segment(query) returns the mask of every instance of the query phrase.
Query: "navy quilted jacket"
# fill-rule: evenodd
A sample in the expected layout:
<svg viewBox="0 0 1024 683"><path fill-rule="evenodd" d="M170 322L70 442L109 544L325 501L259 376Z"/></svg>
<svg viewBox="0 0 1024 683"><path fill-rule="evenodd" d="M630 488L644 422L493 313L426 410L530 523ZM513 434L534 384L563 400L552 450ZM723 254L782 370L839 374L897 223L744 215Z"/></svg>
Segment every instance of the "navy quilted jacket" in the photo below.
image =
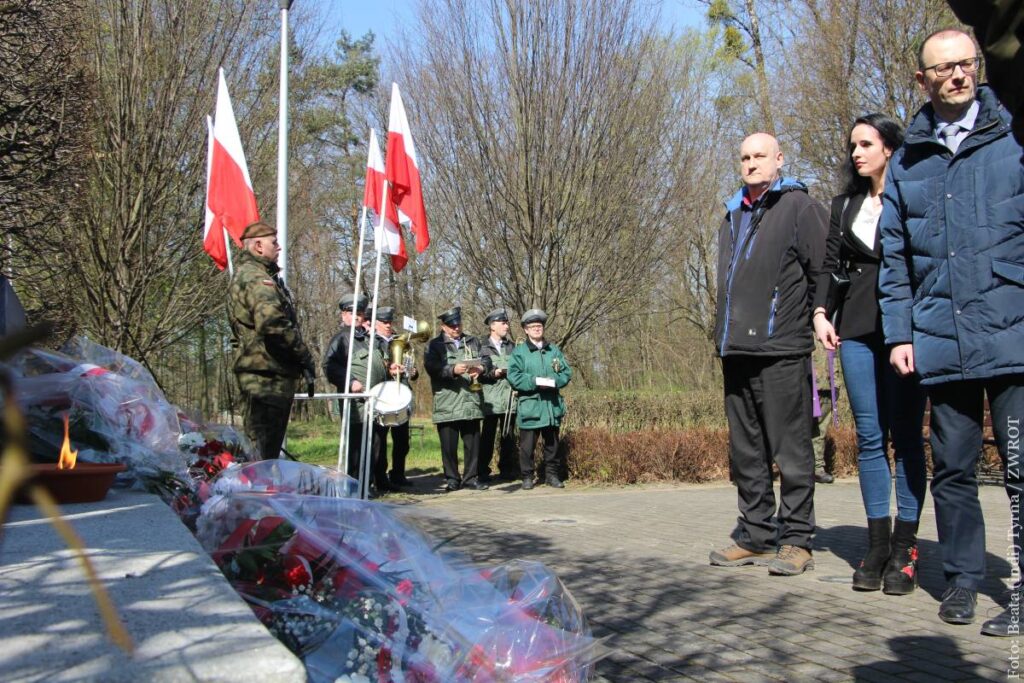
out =
<svg viewBox="0 0 1024 683"><path fill-rule="evenodd" d="M916 369L925 385L1024 372L1024 171L1021 148L1010 135L1010 118L989 88L981 86L977 95L980 107L974 128L954 155L935 138L932 105L927 103L912 119L904 144L890 159L880 225L883 259L879 277L880 300L886 344L913 343Z"/></svg>

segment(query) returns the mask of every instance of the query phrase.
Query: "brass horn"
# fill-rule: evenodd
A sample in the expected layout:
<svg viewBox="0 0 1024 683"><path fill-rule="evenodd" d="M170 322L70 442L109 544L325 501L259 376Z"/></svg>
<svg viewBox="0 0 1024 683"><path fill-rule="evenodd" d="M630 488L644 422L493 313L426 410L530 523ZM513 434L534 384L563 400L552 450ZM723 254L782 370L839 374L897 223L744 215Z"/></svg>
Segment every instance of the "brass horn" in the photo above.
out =
<svg viewBox="0 0 1024 683"><path fill-rule="evenodd" d="M395 337L390 343L389 348L389 352L391 363L404 366L407 372L408 372L412 366L414 358L411 341L424 342L429 341L431 330L430 324L425 321L419 321L417 324L417 331L414 333L406 332L401 335Z"/></svg>

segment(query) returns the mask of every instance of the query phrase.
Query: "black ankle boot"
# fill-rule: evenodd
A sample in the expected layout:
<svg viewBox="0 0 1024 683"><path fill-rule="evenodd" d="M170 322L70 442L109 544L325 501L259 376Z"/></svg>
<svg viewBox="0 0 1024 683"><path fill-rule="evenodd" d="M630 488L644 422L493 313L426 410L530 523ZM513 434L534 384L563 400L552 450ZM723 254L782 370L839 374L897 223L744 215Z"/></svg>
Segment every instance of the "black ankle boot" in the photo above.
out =
<svg viewBox="0 0 1024 683"><path fill-rule="evenodd" d="M882 575L890 556L891 521L889 517L868 519L868 526L869 546L866 554L860 565L854 573L852 586L854 590L863 591L875 591L880 589L882 585Z"/></svg>
<svg viewBox="0 0 1024 683"><path fill-rule="evenodd" d="M897 518L895 522L892 538L891 554L883 575L883 593L891 595L903 595L912 593L918 584L917 569L918 552L916 535L918 528L918 521L904 521Z"/></svg>

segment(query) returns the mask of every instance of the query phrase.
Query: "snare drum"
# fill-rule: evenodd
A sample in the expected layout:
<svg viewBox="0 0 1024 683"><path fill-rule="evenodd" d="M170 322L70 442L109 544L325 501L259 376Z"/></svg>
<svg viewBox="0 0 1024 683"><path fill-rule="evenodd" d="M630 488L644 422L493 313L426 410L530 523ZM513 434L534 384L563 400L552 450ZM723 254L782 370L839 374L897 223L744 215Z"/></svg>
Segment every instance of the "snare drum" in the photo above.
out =
<svg viewBox="0 0 1024 683"><path fill-rule="evenodd" d="M413 396L410 388L398 381L393 380L380 383L371 388L368 392L376 397L375 408L376 421L379 425L387 427L398 426L406 423L411 417L411 405Z"/></svg>

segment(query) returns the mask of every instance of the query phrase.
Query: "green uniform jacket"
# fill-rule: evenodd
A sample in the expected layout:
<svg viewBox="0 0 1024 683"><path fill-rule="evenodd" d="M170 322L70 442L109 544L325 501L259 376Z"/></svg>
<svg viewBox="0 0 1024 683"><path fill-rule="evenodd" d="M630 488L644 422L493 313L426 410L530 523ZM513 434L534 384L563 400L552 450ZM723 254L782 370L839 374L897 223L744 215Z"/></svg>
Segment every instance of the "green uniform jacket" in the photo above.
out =
<svg viewBox="0 0 1024 683"><path fill-rule="evenodd" d="M464 420L478 420L483 418L483 392L475 392L468 390L472 380L468 374L458 376L453 374L453 366L465 357L481 358L481 344L474 336L462 335L460 348L456 349L454 342L445 338L443 332L428 343L424 356L424 366L431 380L431 387L433 395L433 406L432 423L440 423ZM489 369L485 360L485 372Z"/></svg>
<svg viewBox="0 0 1024 683"><path fill-rule="evenodd" d="M508 379L519 394L517 425L522 429L537 429L550 426L559 427L565 411L564 401L559 391L568 384L572 375L572 371L560 349L556 345L545 342L539 349L528 341L516 346L510 358ZM538 376L555 379L555 388L538 388L535 381Z"/></svg>
<svg viewBox="0 0 1024 683"><path fill-rule="evenodd" d="M482 342L482 357L490 358L491 368L486 374L481 376L480 380L483 384L483 412L485 416L494 415L505 415L507 411L512 389L506 377L494 378L494 371L500 369L507 370L514 344L510 339L503 339L500 344L500 348L496 348L491 339L488 338Z"/></svg>
<svg viewBox="0 0 1024 683"><path fill-rule="evenodd" d="M314 372L314 360L301 335L291 294L277 275L279 268L276 263L257 257L247 251L241 251L235 258L235 269L230 288L229 318L233 334L233 343L237 349L233 368L242 391L252 396L294 396L299 379L304 371Z"/></svg>
<svg viewBox="0 0 1024 683"><path fill-rule="evenodd" d="M352 357L351 380L359 382L369 388L389 379L385 358L376 344L371 355L370 336L362 327L357 327L354 335ZM324 364L325 377L337 388L339 393L347 393L352 389L344 387L346 368L348 361L348 344L351 327L343 325L340 330L330 341ZM365 403L363 399L358 399L359 411L352 411L352 417L361 421L365 418ZM367 372L371 365L370 384L366 385Z"/></svg>

